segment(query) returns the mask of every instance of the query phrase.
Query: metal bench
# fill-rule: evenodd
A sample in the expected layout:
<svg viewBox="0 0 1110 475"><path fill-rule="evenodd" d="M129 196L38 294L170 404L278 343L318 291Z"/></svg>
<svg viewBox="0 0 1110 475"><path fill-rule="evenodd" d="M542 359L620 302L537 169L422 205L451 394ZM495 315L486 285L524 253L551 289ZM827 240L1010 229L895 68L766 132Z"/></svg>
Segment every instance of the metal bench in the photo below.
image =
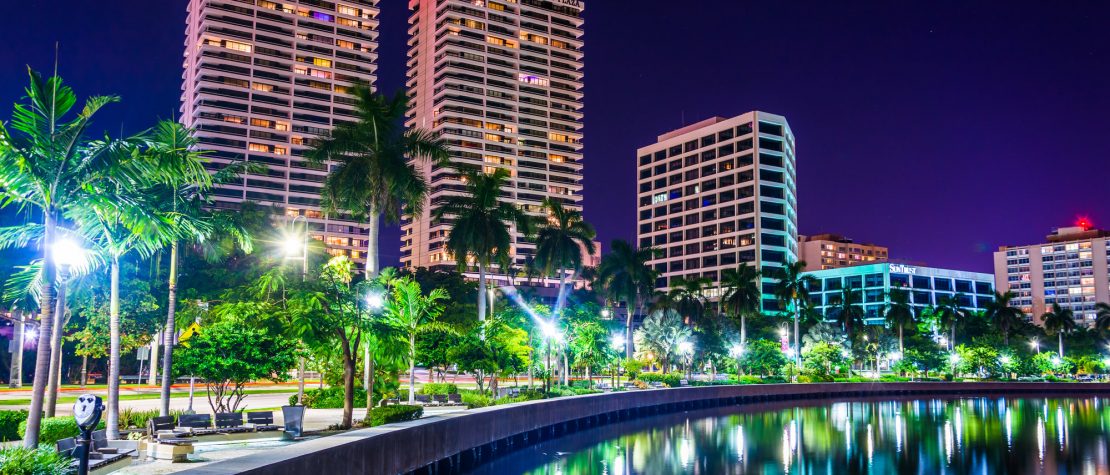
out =
<svg viewBox="0 0 1110 475"><path fill-rule="evenodd" d="M218 431L212 427L212 417L208 414L184 414L179 417L178 424L178 428L187 428L191 434L210 434Z"/></svg>
<svg viewBox="0 0 1110 475"><path fill-rule="evenodd" d="M274 418L272 412L247 412L246 415L248 423L252 425L255 430L260 431L274 431L281 430L281 426L274 425Z"/></svg>
<svg viewBox="0 0 1110 475"><path fill-rule="evenodd" d="M233 412L231 413L217 413L215 419L215 425L219 432L226 433L248 432L254 430L249 427L243 427L243 414L239 412Z"/></svg>
<svg viewBox="0 0 1110 475"><path fill-rule="evenodd" d="M461 405L462 401L461 394L455 393L449 394L447 396L448 403L454 405Z"/></svg>
<svg viewBox="0 0 1110 475"><path fill-rule="evenodd" d="M120 469L130 464L134 450L127 450L121 451L116 448L109 446L106 435L106 431L101 430L92 432L89 448L89 469L91 474L109 473ZM57 452L72 459L71 468L76 471L83 448L78 446L76 438L59 439L56 443Z"/></svg>
<svg viewBox="0 0 1110 475"><path fill-rule="evenodd" d="M429 395L419 394L414 394L414 400L416 404L425 405L432 405L433 401Z"/></svg>
<svg viewBox="0 0 1110 475"><path fill-rule="evenodd" d="M441 395L437 394L432 396L435 405L447 405L449 401L447 395Z"/></svg>

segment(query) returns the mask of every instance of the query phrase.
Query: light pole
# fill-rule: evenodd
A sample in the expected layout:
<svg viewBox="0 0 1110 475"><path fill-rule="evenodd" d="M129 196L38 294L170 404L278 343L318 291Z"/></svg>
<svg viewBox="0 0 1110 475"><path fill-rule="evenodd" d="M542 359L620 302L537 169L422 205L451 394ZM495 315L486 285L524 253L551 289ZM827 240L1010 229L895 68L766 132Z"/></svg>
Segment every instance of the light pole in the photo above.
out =
<svg viewBox="0 0 1110 475"><path fill-rule="evenodd" d="M678 349L681 354L683 354L684 372L687 379L690 379L690 369L689 367L692 361L693 345L690 341L683 341L678 344Z"/></svg>
<svg viewBox="0 0 1110 475"><path fill-rule="evenodd" d="M290 230L295 229L297 220L302 218L304 222L304 231L299 242L297 236L290 234L286 239L285 243L286 259L297 259L298 250L300 255L299 259L302 260L302 283L307 280L308 266L308 246L309 234L307 217L299 214L293 218L290 224ZM298 382L297 405L302 405L305 385L305 359L302 355L299 359L298 374Z"/></svg>
<svg viewBox="0 0 1110 475"><path fill-rule="evenodd" d="M738 380L741 370L741 359L743 355L744 351L744 345L741 343L736 343L730 347L729 352L732 357L736 360L737 370L737 376Z"/></svg>
<svg viewBox="0 0 1110 475"><path fill-rule="evenodd" d="M56 263L58 283L52 335L43 335L51 340L54 351L51 355L48 384L45 405L45 415L52 418L55 414L61 375L60 373L62 356L61 345L65 320L67 292L69 276L72 269L85 264L86 252L76 241L68 237L63 237L53 243L52 250Z"/></svg>
<svg viewBox="0 0 1110 475"><path fill-rule="evenodd" d="M562 337L557 327L552 323L541 320L539 321L542 330L547 341L546 350L546 367L545 390L550 391L550 382L552 374L551 355L551 347L554 343L556 341Z"/></svg>
<svg viewBox="0 0 1110 475"><path fill-rule="evenodd" d="M619 378L622 364L622 355L623 355L626 342L624 335L619 333L611 335L610 345L613 350L617 352L616 363L616 367L614 371L613 386L615 389L619 382Z"/></svg>

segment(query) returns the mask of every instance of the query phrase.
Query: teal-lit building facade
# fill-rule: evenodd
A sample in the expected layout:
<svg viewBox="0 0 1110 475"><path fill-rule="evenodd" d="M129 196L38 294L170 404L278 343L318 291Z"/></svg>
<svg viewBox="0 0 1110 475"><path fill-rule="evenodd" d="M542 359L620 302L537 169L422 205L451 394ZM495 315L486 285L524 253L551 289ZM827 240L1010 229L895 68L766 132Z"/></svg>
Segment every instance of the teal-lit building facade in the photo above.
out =
<svg viewBox="0 0 1110 475"><path fill-rule="evenodd" d="M823 315L833 319L844 289L850 287L859 291L859 304L864 310L866 323L877 324L882 323L882 311L889 301L889 290L899 288L907 291L910 302L916 311L936 304L942 299L955 296L963 308L979 311L994 298L994 278L992 274L889 263L879 263L816 271L805 273L817 280L809 289L811 305Z"/></svg>

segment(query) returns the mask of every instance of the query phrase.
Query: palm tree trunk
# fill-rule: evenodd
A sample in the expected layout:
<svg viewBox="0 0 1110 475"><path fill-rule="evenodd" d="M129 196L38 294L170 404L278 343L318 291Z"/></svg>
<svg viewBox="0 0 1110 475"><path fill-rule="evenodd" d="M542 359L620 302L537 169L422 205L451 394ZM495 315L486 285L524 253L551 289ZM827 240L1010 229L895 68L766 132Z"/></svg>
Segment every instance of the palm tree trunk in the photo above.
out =
<svg viewBox="0 0 1110 475"><path fill-rule="evenodd" d="M52 335L55 298L55 286L56 274L55 259L50 247L55 239L56 227L54 211L48 209L44 214L45 218L44 223L42 279L40 302L40 335ZM49 338L42 338L36 353L36 361L31 402L23 444L25 448L37 448L41 424L41 417L48 380L50 367L52 344Z"/></svg>
<svg viewBox="0 0 1110 475"><path fill-rule="evenodd" d="M479 275L478 292L478 307L479 321L485 321L486 317L486 286L485 267L479 259L478 264Z"/></svg>
<svg viewBox="0 0 1110 475"><path fill-rule="evenodd" d="M899 352L904 358L904 345L903 332L904 328L903 324L898 326L899 336Z"/></svg>
<svg viewBox="0 0 1110 475"><path fill-rule="evenodd" d="M11 313L15 321L13 328L12 340L14 344L14 350L12 354L10 362L9 381L8 387L13 388L22 388L22 362L23 358L24 322L22 310L17 308L12 308Z"/></svg>
<svg viewBox="0 0 1110 475"><path fill-rule="evenodd" d="M569 371L570 373L569 361L566 348L562 349L563 357L563 386L569 386Z"/></svg>
<svg viewBox="0 0 1110 475"><path fill-rule="evenodd" d="M556 321L561 320L563 310L565 303L565 283L566 279L565 268L560 267L559 272L559 284L556 303L555 314Z"/></svg>
<svg viewBox="0 0 1110 475"><path fill-rule="evenodd" d="M80 376L81 378L80 385L81 389L86 387L88 371L88 356L83 354L82 359L82 364Z"/></svg>
<svg viewBox="0 0 1110 475"><path fill-rule="evenodd" d="M799 335L799 316L800 310L798 301L795 298L794 309L794 331L793 338L794 358L795 370L798 370L800 358L798 343Z"/></svg>
<svg viewBox="0 0 1110 475"><path fill-rule="evenodd" d="M354 385L354 374L355 370L354 355L351 349L350 342L342 329L336 331L340 336L343 354L343 372L344 394L344 401L340 425L343 428L349 428L352 424L353 407Z"/></svg>
<svg viewBox="0 0 1110 475"><path fill-rule="evenodd" d="M411 406L415 401L414 394L415 396L415 334L410 334L409 339L410 346L409 351L409 387L408 402Z"/></svg>
<svg viewBox="0 0 1110 475"><path fill-rule="evenodd" d="M949 350L949 351L953 351L955 346L955 334L956 326L955 322L953 322L950 329Z"/></svg>
<svg viewBox="0 0 1110 475"><path fill-rule="evenodd" d="M119 439L119 406L121 347L120 338L120 316L119 312L120 300L119 288L120 272L119 255L113 255L111 263L109 321L110 338L109 365L107 412L107 438L113 440Z"/></svg>
<svg viewBox="0 0 1110 475"><path fill-rule="evenodd" d="M367 221L369 229L367 245L366 260L366 275L368 279L377 276L379 269L379 218L377 206L370 206L369 215Z"/></svg>
<svg viewBox="0 0 1110 475"><path fill-rule="evenodd" d="M55 417L57 400L59 390L62 349L61 345L63 320L66 310L67 276L63 270L59 275L59 281L54 314L54 327L51 336L53 353L50 364L50 370L45 405L45 417Z"/></svg>
<svg viewBox="0 0 1110 475"><path fill-rule="evenodd" d="M370 352L367 367L367 382L366 386L367 396L367 411L366 418L369 419L370 417L373 405L373 395L375 380L375 375L376 367L375 363L374 352Z"/></svg>
<svg viewBox="0 0 1110 475"><path fill-rule="evenodd" d="M163 337L163 345L165 353L162 363L163 365L160 398L160 417L169 416L170 398L171 388L173 380L172 368L174 340L176 324L176 318L177 270L179 250L178 244L175 240L171 245L170 264L168 278L168 284L167 317Z"/></svg>
<svg viewBox="0 0 1110 475"><path fill-rule="evenodd" d="M1059 356L1061 359L1064 357L1063 336L1063 331L1059 331L1061 332L1058 332L1058 350Z"/></svg>

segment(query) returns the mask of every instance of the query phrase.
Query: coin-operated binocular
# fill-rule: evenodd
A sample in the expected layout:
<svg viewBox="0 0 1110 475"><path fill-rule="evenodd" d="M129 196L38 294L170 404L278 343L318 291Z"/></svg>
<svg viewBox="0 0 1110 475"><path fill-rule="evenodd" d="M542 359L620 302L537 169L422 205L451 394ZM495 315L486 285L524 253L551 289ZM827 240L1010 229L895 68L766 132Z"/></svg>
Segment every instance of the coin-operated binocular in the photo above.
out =
<svg viewBox="0 0 1110 475"><path fill-rule="evenodd" d="M101 419L104 408L103 402L100 397L90 394L84 394L78 397L74 405L73 411L77 426L80 430L80 436L77 442L77 455L79 460L78 475L87 475L91 448L91 436Z"/></svg>

